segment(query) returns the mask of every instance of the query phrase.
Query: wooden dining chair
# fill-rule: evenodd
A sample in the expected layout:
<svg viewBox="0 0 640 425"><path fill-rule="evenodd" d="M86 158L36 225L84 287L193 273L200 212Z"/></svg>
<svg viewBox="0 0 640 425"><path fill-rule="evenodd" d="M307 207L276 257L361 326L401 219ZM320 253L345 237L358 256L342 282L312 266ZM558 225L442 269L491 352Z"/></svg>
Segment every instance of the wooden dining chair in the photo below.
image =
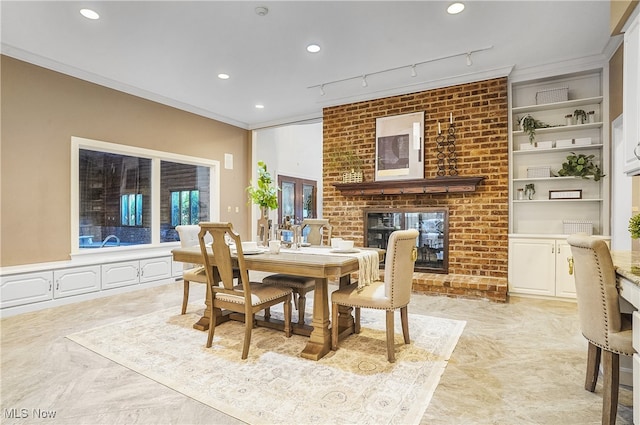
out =
<svg viewBox="0 0 640 425"><path fill-rule="evenodd" d="M206 348L211 347L216 325L216 319L222 309L244 314L245 330L242 359L247 359L252 331L255 320L255 313L280 303L284 303L284 333L289 338L291 334L291 289L272 286L250 281L248 271L246 267L240 236L234 232L231 223L220 223L204 222L200 223L199 242L208 283L208 289L207 293L209 308L211 308L211 317ZM237 266L240 276L240 282L237 286L234 281L234 260L230 247L225 240L225 236L235 243ZM205 243L207 234L211 235L213 242L210 248ZM208 254L213 252L214 263ZM222 285L218 286L220 280Z"/></svg>
<svg viewBox="0 0 640 425"><path fill-rule="evenodd" d="M293 291L293 297L294 305L298 313L298 325L304 325L304 320L306 305L306 297L307 293L314 290L315 286L315 279L303 276L299 276L284 274L276 274L265 277L262 281L265 284L269 284L277 286L291 288ZM325 244L325 240L330 245L332 227L327 219L304 219L301 225L302 232L304 233L305 228L309 228L309 232L307 236L307 242L313 245L321 246Z"/></svg>
<svg viewBox="0 0 640 425"><path fill-rule="evenodd" d="M573 259L579 320L582 333L588 342L587 365L585 389L591 392L595 391L601 359L603 368L603 400L602 423L607 425L616 423L619 386L619 354L630 356L635 352L632 346L632 322L631 315L620 313L619 294L616 282L616 275L608 246L603 240L585 235L575 234L569 236L567 241L571 248Z"/></svg>
<svg viewBox="0 0 640 425"><path fill-rule="evenodd" d="M400 309L403 334L405 345L410 343L407 306L410 300L412 285L414 266L417 256L416 239L420 233L415 229L393 231L389 237L385 261L384 280L375 282L360 289L356 283L334 291L331 295L332 307L332 350L337 350L338 342L338 316L339 306L346 306L355 308L355 333L360 333L360 308L366 308L386 310L386 337L388 362L395 362L394 329L394 311Z"/></svg>
<svg viewBox="0 0 640 425"><path fill-rule="evenodd" d="M330 245L332 233L332 227L328 219L304 219L301 224L301 229L303 234L308 227L309 231L307 235L307 242L312 245Z"/></svg>
<svg viewBox="0 0 640 425"><path fill-rule="evenodd" d="M191 281L202 284L207 284L207 279L204 268L203 266L189 263L185 263L183 273L183 296L181 314L185 315L188 302ZM179 235L181 247L185 247L198 246L198 235L200 231L200 226L196 225L178 225L175 228Z"/></svg>

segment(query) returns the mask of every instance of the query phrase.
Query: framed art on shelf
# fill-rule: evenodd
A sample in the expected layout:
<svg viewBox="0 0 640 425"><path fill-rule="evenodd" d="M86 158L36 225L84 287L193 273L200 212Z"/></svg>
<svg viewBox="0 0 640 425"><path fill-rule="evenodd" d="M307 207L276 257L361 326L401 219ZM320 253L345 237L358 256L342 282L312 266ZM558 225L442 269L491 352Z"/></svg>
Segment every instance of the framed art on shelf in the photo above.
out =
<svg viewBox="0 0 640 425"><path fill-rule="evenodd" d="M576 189L574 190L549 190L549 199L551 200L556 199L560 200L573 199L582 199L582 189Z"/></svg>
<svg viewBox="0 0 640 425"><path fill-rule="evenodd" d="M424 112L417 112L408 114L378 118L376 120L376 138L375 181L393 180L424 179Z"/></svg>

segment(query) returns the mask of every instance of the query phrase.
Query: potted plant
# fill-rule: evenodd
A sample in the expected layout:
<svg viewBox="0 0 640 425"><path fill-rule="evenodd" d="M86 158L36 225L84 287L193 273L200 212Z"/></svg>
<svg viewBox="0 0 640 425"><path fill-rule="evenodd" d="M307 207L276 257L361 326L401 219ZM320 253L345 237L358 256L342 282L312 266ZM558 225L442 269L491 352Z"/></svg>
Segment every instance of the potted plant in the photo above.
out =
<svg viewBox="0 0 640 425"><path fill-rule="evenodd" d="M535 193L535 185L532 183L528 184L525 185L524 193L525 191L525 196L528 200L532 200Z"/></svg>
<svg viewBox="0 0 640 425"><path fill-rule="evenodd" d="M343 183L362 182L363 178L362 168L363 162L362 158L357 155L353 150L347 150L343 151L334 152L328 156L328 163L331 163L341 170L348 170L343 172Z"/></svg>
<svg viewBox="0 0 640 425"><path fill-rule="evenodd" d="M550 126L536 119L532 115L528 114L519 119L520 126L522 130L529 135L529 139L530 143L533 143L535 139L535 130L539 128L545 128Z"/></svg>
<svg viewBox="0 0 640 425"><path fill-rule="evenodd" d="M584 124L587 120L587 115L585 111L581 109L576 109L573 114L575 118L576 122L576 124Z"/></svg>
<svg viewBox="0 0 640 425"><path fill-rule="evenodd" d="M558 172L558 176L574 176L584 178L593 177L595 181L599 181L604 176L598 165L595 165L593 161L594 155L575 154L573 151L571 154L566 157L566 161L562 164L562 168Z"/></svg>
<svg viewBox="0 0 640 425"><path fill-rule="evenodd" d="M278 208L277 187L273 185L273 181L271 175L267 170L267 166L262 160L257 163L258 167L258 174L257 187L251 185L246 188L250 202L259 206L262 210L263 216L268 215L269 210Z"/></svg>
<svg viewBox="0 0 640 425"><path fill-rule="evenodd" d="M628 229L633 239L637 239L640 238L640 214L636 214L630 218L629 223Z"/></svg>

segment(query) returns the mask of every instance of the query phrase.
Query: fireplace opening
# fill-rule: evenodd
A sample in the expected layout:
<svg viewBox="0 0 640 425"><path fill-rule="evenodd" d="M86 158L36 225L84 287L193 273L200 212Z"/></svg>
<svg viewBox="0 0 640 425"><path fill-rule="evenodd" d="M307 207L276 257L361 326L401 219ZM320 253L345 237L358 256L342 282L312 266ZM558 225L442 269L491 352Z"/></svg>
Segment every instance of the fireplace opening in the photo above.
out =
<svg viewBox="0 0 640 425"><path fill-rule="evenodd" d="M415 209L364 209L364 224L365 246L386 249L389 237L394 230L417 229L420 234L416 239L418 254L415 264L415 271L438 273L448 273L448 208L419 208ZM385 264L381 263L382 269Z"/></svg>

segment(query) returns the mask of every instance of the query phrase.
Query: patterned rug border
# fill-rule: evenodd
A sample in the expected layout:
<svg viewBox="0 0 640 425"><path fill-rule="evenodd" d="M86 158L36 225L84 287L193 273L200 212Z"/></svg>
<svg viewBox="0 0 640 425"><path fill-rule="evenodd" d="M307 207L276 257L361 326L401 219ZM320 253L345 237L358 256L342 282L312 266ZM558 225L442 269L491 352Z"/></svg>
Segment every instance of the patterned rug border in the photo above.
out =
<svg viewBox="0 0 640 425"><path fill-rule="evenodd" d="M176 314L175 308L156 311L151 313L106 324L68 335L66 338L99 355L171 389L242 421L252 424L267 424L275 422L259 412L250 412L241 406L235 406L201 390L188 381L183 384L162 371L140 362L138 358L128 351L120 352L117 345L96 336L110 331L117 335L127 336L127 329L145 326L146 331L160 333L160 327L148 328L142 323L158 317L163 325L179 327L171 332L188 332L194 335L201 352L210 356L212 351L229 352L231 363L229 367L260 366L260 362L289 365L293 368L307 369L311 367L320 370L327 368L347 375L342 380L348 382L362 374L357 370L346 371L339 367L340 363L332 365L336 356L343 356L352 351L361 352L362 344L358 344L355 340L365 341L367 352L373 345L378 353L370 353L377 361L362 360L358 366L364 369L371 367L387 373L412 373L416 366L403 372L399 366L403 364L433 363L422 382L409 382L409 386L416 387L405 396L414 401L402 400L405 404L397 407L402 412L402 423L418 424L427 408L467 322L424 315L409 314L411 344L406 346L396 340L396 364L389 364L386 360L386 344L384 338L384 313L362 310L362 334L352 336L341 342L338 351L329 353L317 363L294 355L305 345L306 337L294 336L288 340L273 330L262 328L254 328L248 359L243 362L239 357L244 324L236 323L236 330L229 329L233 324L225 324L216 330L214 345L211 349L204 348L205 334L190 327L203 312L192 305L185 316ZM299 348L294 348L292 353L279 353L274 351L278 345L261 350L256 347L256 335L260 332L266 332L270 340L276 339L284 344L299 338ZM448 324L447 334L438 336L437 352L434 358L421 347L430 345L428 340L425 345L421 340L432 338L423 328L430 322ZM332 391L333 400L318 400L319 404L331 409L340 410L340 392ZM376 414L370 417L378 423L396 423L397 417L393 414L386 418ZM229 332L239 340L230 347L223 347ZM337 413L331 422L343 422L348 415L348 411ZM326 417L304 416L310 422L325 423ZM285 423L289 420L302 423L289 416L285 416L278 423ZM389 400L379 399L380 408L388 407ZM401 331L396 328L396 338L402 341ZM272 382L285 386L276 376ZM357 398L363 404L376 402ZM408 347L422 352L407 352ZM380 340L372 345L370 338ZM420 355L426 355L427 359L421 360ZM123 332L113 332L119 328ZM227 332L219 332L226 328ZM408 380L416 377L408 376Z"/></svg>

